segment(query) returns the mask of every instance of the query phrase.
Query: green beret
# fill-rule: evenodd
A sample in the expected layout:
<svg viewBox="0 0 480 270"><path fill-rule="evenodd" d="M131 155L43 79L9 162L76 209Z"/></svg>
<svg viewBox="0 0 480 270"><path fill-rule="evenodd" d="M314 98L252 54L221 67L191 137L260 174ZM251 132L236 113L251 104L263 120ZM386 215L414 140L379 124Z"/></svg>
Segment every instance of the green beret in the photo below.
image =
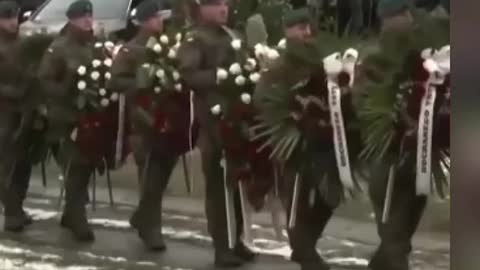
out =
<svg viewBox="0 0 480 270"><path fill-rule="evenodd" d="M395 16L400 14L408 10L409 10L410 6L409 0L380 0L378 3L377 9L377 13L379 17L383 18Z"/></svg>
<svg viewBox="0 0 480 270"><path fill-rule="evenodd" d="M17 17L19 13L19 7L15 1L8 0L6 1L1 1L0 4L0 18L8 19L9 18Z"/></svg>
<svg viewBox="0 0 480 270"><path fill-rule="evenodd" d="M72 19L78 18L81 17L88 15L92 15L93 13L93 6L90 0L78 0L69 5L66 14L67 18Z"/></svg>
<svg viewBox="0 0 480 270"><path fill-rule="evenodd" d="M171 17L171 11L169 8L168 2L164 0L148 0L141 2L136 8L135 14L133 17L140 22L145 21L152 17L156 16L161 12L163 11L168 12L167 17Z"/></svg>
<svg viewBox="0 0 480 270"><path fill-rule="evenodd" d="M310 19L311 19L310 15L310 11L306 8L298 8L300 9L296 9L288 11L284 16L284 24L286 27L290 27L301 23L310 23Z"/></svg>

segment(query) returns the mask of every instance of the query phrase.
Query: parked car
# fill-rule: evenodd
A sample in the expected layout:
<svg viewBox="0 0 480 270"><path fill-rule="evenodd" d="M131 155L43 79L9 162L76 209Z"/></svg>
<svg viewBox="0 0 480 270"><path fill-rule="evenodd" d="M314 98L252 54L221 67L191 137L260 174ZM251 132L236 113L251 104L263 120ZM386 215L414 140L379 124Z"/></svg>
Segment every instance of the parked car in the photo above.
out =
<svg viewBox="0 0 480 270"><path fill-rule="evenodd" d="M93 7L93 16L95 21L94 30L97 33L104 31L112 40L127 40L132 36L135 31L135 27L129 19L131 10L144 0L91 0ZM74 0L45 0L47 1L31 14L25 14L29 18L20 25L20 35L29 35L33 33L43 33L54 34L59 33L67 21L65 14L68 7Z"/></svg>

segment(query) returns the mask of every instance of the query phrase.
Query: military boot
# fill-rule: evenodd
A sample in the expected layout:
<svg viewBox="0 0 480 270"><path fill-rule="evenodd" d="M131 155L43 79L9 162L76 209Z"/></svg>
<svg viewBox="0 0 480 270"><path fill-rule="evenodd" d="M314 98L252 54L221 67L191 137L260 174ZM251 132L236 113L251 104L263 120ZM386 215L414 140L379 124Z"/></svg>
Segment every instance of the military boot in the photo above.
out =
<svg viewBox="0 0 480 270"><path fill-rule="evenodd" d="M244 261L249 262L255 260L257 254L247 247L244 243L240 241L235 247L233 251L234 251L235 255L236 255L244 260Z"/></svg>
<svg viewBox="0 0 480 270"><path fill-rule="evenodd" d="M323 261L319 261L315 262L301 263L301 270L329 270L330 268L330 266L326 263Z"/></svg>
<svg viewBox="0 0 480 270"><path fill-rule="evenodd" d="M65 228L70 230L73 235L75 239L81 242L91 242L95 240L95 236L91 227L89 224L85 214L77 213L69 213L65 212L62 216L61 221L61 226Z"/></svg>
<svg viewBox="0 0 480 270"><path fill-rule="evenodd" d="M221 268L231 268L238 267L244 264L245 261L242 258L235 254L235 252L231 250L219 251L217 250L215 253L215 266Z"/></svg>
<svg viewBox="0 0 480 270"><path fill-rule="evenodd" d="M5 231L16 232L22 232L25 228L27 226L32 224L33 223L33 219L24 211L23 211L18 215L7 215L5 216L4 225L4 229Z"/></svg>
<svg viewBox="0 0 480 270"><path fill-rule="evenodd" d="M155 226L151 227L143 226L137 213L135 213L130 220L131 227L137 230L139 236L142 241L147 248L148 249L154 251L166 251L166 245L164 241L163 236L162 229L160 225Z"/></svg>
<svg viewBox="0 0 480 270"><path fill-rule="evenodd" d="M61 226L70 230L76 240L83 242L90 242L95 240L93 231L88 222L86 208L89 181L92 174L93 169L91 166L80 164L72 164L65 184L65 203L64 212L61 221Z"/></svg>

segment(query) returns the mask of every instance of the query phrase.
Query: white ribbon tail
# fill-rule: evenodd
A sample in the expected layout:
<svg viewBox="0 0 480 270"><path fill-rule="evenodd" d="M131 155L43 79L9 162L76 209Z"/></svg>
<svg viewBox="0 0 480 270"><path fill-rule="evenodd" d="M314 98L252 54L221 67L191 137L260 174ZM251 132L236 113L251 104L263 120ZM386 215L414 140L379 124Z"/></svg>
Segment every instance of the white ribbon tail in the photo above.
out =
<svg viewBox="0 0 480 270"><path fill-rule="evenodd" d="M282 241L286 238L284 238L283 231L285 227L285 221L283 223L281 219L286 220L284 218L282 214L284 210L282 203L279 197L278 197L273 194L269 197L269 203L272 221L273 227L277 241Z"/></svg>
<svg viewBox="0 0 480 270"><path fill-rule="evenodd" d="M417 144L416 175L416 195L428 195L431 191L431 162L432 144L433 122L434 106L436 95L436 88L427 83L426 88L426 93L422 100L419 121Z"/></svg>
<svg viewBox="0 0 480 270"><path fill-rule="evenodd" d="M189 152L187 156L188 168L190 172L193 172L193 128L195 120L194 93L193 91L190 91L189 101L190 107L190 116L189 137ZM191 192L189 193L193 193L194 181L194 177L196 176L192 173L190 173L190 179L189 177L190 183L190 188Z"/></svg>
<svg viewBox="0 0 480 270"><path fill-rule="evenodd" d="M120 94L119 96L119 100L118 105L119 106L118 113L118 125L117 136L115 152L115 166L116 168L120 167L122 161L123 151L125 121L125 115L126 99L124 94Z"/></svg>
<svg viewBox="0 0 480 270"><path fill-rule="evenodd" d="M337 84L328 80L329 100L331 119L331 123L333 127L333 133L335 154L338 168L339 172L339 176L343 186L345 188L348 190L354 190L354 184L349 161L348 146L346 137L342 112L341 103L341 91Z"/></svg>
<svg viewBox="0 0 480 270"><path fill-rule="evenodd" d="M298 204L300 193L301 184L300 175L297 173L295 177L295 180L293 193L291 206L289 220L288 224L288 228L291 229L295 227L297 214Z"/></svg>
<svg viewBox="0 0 480 270"><path fill-rule="evenodd" d="M391 208L392 197L394 189L395 181L395 177L396 167L393 163L389 169L387 186L385 198L384 202L384 206L382 216L382 223L385 224L388 222L390 210Z"/></svg>
<svg viewBox="0 0 480 270"><path fill-rule="evenodd" d="M274 181L274 190L270 192L269 200L269 204L273 226L276 237L276 239L280 241L284 239L283 235L284 223L282 225L282 218L283 206L280 197L279 182L279 178L280 170L279 166L273 165Z"/></svg>
<svg viewBox="0 0 480 270"><path fill-rule="evenodd" d="M187 192L190 196L192 193L191 182L190 178L190 174L188 164L185 155L182 155L182 165L183 165L185 181Z"/></svg>
<svg viewBox="0 0 480 270"><path fill-rule="evenodd" d="M235 212L234 213L233 202L233 195L231 191L230 186L228 182L227 166L225 158L221 161L222 168L223 166L224 178L224 185L225 201L226 219L227 223L228 243L230 249L233 249L235 247L236 233L233 220L236 217L232 216Z"/></svg>
<svg viewBox="0 0 480 270"><path fill-rule="evenodd" d="M253 246L252 224L252 208L248 200L247 193L245 189L244 183L240 180L239 184L240 200L243 219L243 224L244 228L243 233L243 237L244 243L248 246Z"/></svg>

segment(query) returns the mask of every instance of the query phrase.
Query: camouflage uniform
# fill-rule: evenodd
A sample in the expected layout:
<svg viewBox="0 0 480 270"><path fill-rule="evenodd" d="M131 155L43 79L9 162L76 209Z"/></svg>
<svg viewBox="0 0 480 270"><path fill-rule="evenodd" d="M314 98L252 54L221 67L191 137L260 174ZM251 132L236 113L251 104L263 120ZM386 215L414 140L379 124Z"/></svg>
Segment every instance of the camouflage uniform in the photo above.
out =
<svg viewBox="0 0 480 270"><path fill-rule="evenodd" d="M0 32L0 99L0 198L4 205L5 224L4 225L5 230L14 231L22 231L25 225L31 224L32 220L27 216L22 207L27 191L32 167L28 153L28 135L27 128L31 125L27 120L27 114L23 109L25 104L24 100L26 92L26 86L22 77L23 71L19 65L17 57L18 33L11 33L2 29ZM5 1L0 4L0 16L3 18L16 18L19 9L15 3L10 1Z"/></svg>
<svg viewBox="0 0 480 270"><path fill-rule="evenodd" d="M296 174L301 166L299 194L295 226L288 230L290 244L292 249L291 260L299 263L303 270L325 270L329 268L317 252L316 245L332 215L343 199L343 188L339 178L333 143L333 135L328 106L328 95L326 91L319 96L327 106L319 112L321 120L316 120L303 131L308 146L304 146L307 150L300 164L286 163L284 169L281 196L290 219ZM309 82L304 89L324 89L324 76L316 78L316 74L312 74L310 69L300 63L293 63L287 56L283 56L272 65L262 76L257 86L254 97L254 101L257 107L264 107L260 104L265 102L266 91L275 89L268 86L274 83L292 87L297 83L308 77ZM342 97L342 112L346 124L354 118L351 100L351 94L347 94ZM354 142L349 140L349 151L354 151ZM319 121L325 123L320 127L313 128ZM303 161L308 160L312 162Z"/></svg>
<svg viewBox="0 0 480 270"><path fill-rule="evenodd" d="M405 147L410 149L408 154L396 169L395 178L388 220L386 223L382 222L382 217L388 181L389 168L383 164L377 164L373 168L369 188L369 193L376 217L378 233L381 239L381 243L371 260L369 266L373 270L410 270L408 257L412 250L412 238L418 226L427 202L427 196L416 196L416 156L416 134L406 139ZM390 1L380 0L379 12L383 20L382 38L384 47L392 49L401 46L408 48L409 44L403 44L395 46L387 46L388 35L395 35L401 36L414 29L412 18L405 15L410 6L409 1ZM442 104L442 98L439 94L439 98L435 102L435 114L439 109L438 104ZM364 64L369 66L368 57ZM391 39L392 44L399 43ZM433 144L437 143L434 136ZM390 18L394 19L391 23Z"/></svg>
<svg viewBox="0 0 480 270"><path fill-rule="evenodd" d="M195 112L200 124L200 131L199 146L201 151L203 171L206 179L206 213L208 221L208 229L213 239L213 244L216 251L216 264L220 266L238 266L245 260L253 260L253 254L243 244L240 239L243 219L241 213L239 193L237 189L234 196L235 220L237 231L236 246L233 251L229 249L228 244L227 222L225 208L225 198L223 170L220 163L222 159L222 148L220 144L220 136L215 128L214 119L210 113L210 108L215 104L216 96L216 73L217 67L224 66L230 63L234 56L234 52L230 45L232 38L222 26L214 26L196 25L190 31L191 36L187 38L187 42L180 47L179 58L181 75L188 87L195 91ZM211 0L202 0L202 4L210 4Z"/></svg>
<svg viewBox="0 0 480 270"><path fill-rule="evenodd" d="M47 115L52 142L55 146L54 153L65 174L65 205L61 225L71 230L78 241L94 241L94 234L88 223L85 206L88 199L88 187L90 179L95 169L95 163L83 154L72 139L71 134L76 124L76 85L75 80L78 66L89 66L93 59L93 33L81 30L72 25L68 24L63 35L57 37L49 47L42 60L39 70L39 77L42 81L46 99ZM85 0L80 0L73 3L67 11L67 15L71 18L92 13L92 6L90 2Z"/></svg>
<svg viewBox="0 0 480 270"><path fill-rule="evenodd" d="M158 135L153 128L144 126L134 113L139 105L135 102L145 89L138 89L136 77L137 72L146 61L147 43L151 37L158 37L160 33L152 33L140 29L136 36L122 47L115 59L112 68L112 78L109 87L125 94L132 127L130 138L130 142L138 169L138 176L140 181L141 195L140 201L130 221L131 226L138 230L139 235L149 249L162 250L166 248L162 235L162 204L163 194L168 184L170 177L178 159L178 155L171 150L166 139ZM144 1L137 9L137 16L140 22L155 14L160 10L161 6L155 4L152 6L153 1ZM149 90L153 92L153 87Z"/></svg>

